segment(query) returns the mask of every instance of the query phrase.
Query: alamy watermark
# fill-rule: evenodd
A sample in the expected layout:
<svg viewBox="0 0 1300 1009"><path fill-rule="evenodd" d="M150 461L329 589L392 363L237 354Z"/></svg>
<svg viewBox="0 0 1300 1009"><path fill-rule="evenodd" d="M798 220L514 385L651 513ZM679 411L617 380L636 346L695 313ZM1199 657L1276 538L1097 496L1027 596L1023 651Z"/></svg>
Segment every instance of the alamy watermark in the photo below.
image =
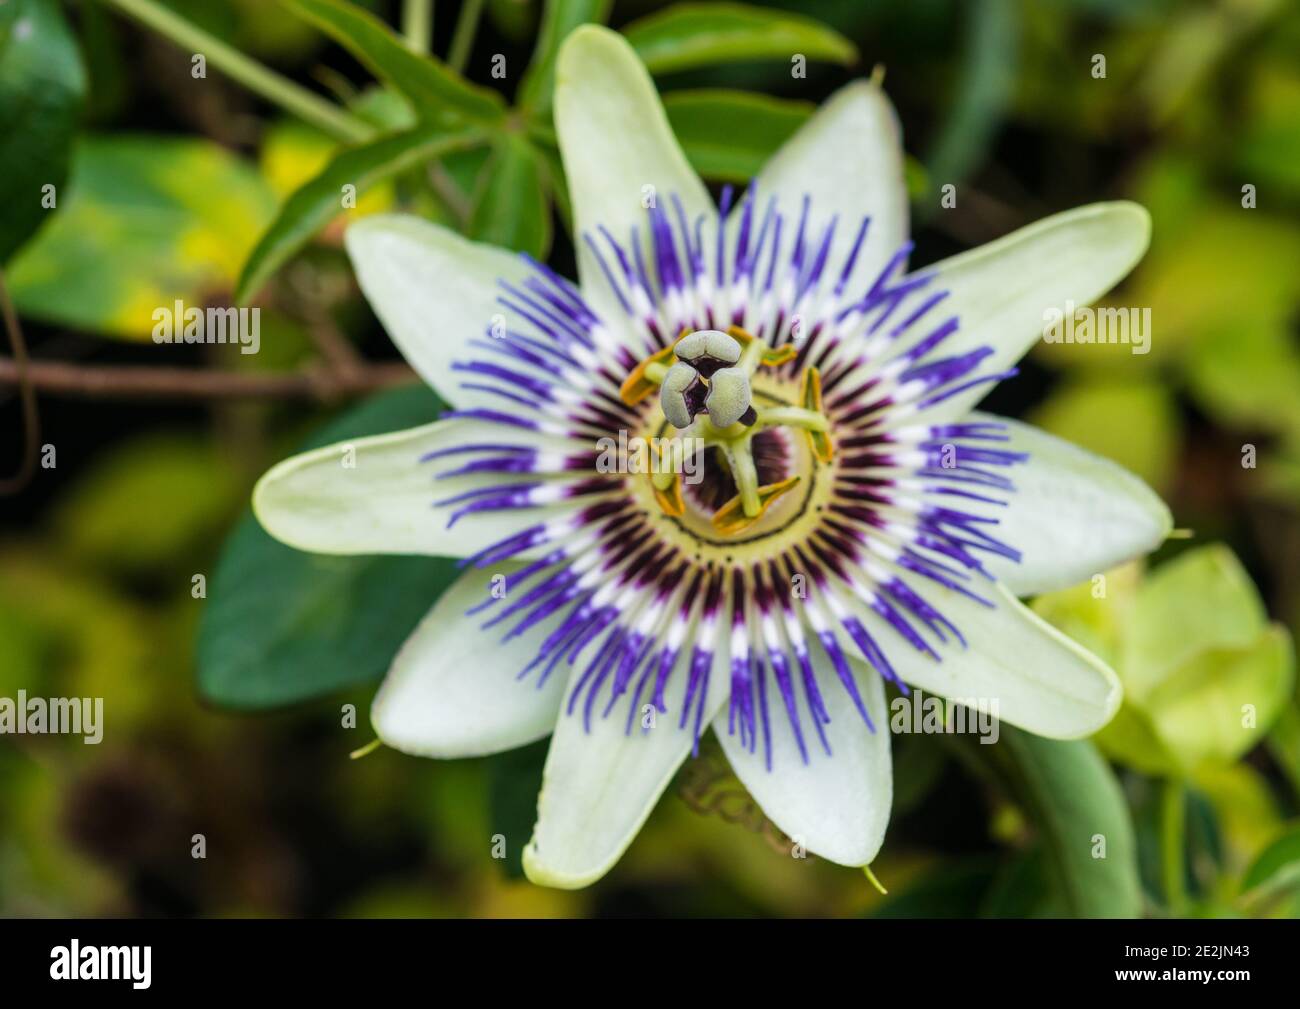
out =
<svg viewBox="0 0 1300 1009"><path fill-rule="evenodd" d="M1043 311L1043 340L1050 344L1129 344L1134 355L1144 355L1150 352L1151 328L1151 310L1149 306L1142 308L1104 307L1097 309L1090 307L1076 308L1074 301L1066 301L1064 310L1054 306Z"/></svg>
<svg viewBox="0 0 1300 1009"><path fill-rule="evenodd" d="M606 436L596 441L599 452L595 468L600 473L641 474L681 474L684 483L693 485L701 482L705 445L704 439L692 437L629 437L626 430L620 430L616 439Z"/></svg>
<svg viewBox="0 0 1300 1009"><path fill-rule="evenodd" d="M13 734L60 734L83 735L83 743L90 745L99 744L103 737L103 698L54 698L28 697L26 691L20 689L16 698L0 697L0 735Z"/></svg>
<svg viewBox="0 0 1300 1009"><path fill-rule="evenodd" d="M51 962L49 975L52 980L113 980L130 981L134 990L148 989L151 984L151 946L103 946L88 944L83 946L77 939L72 939L67 946L54 946L50 953Z"/></svg>
<svg viewBox="0 0 1300 1009"><path fill-rule="evenodd" d="M153 342L160 344L239 344L242 354L256 354L260 348L260 307L211 307L186 306L178 298L171 307L163 306L154 309L151 317L155 325L152 331Z"/></svg>
<svg viewBox="0 0 1300 1009"><path fill-rule="evenodd" d="M980 736L980 744L994 744L1000 738L999 705L997 698L950 698L946 704L942 697L925 694L918 688L906 696L896 697L890 704L891 713L890 728L894 734L974 734Z"/></svg>

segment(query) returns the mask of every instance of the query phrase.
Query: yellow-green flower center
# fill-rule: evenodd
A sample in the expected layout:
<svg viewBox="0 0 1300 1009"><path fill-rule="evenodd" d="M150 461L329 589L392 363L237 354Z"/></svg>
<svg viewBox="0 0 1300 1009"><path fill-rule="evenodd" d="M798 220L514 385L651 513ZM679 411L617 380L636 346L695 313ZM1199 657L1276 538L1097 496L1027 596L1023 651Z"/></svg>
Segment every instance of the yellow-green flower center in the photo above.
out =
<svg viewBox="0 0 1300 1009"><path fill-rule="evenodd" d="M793 358L796 350L788 344L776 350L736 326L724 333L716 331L683 332L675 343L637 364L623 384L620 395L629 406L655 394L660 407L649 416L653 445L680 444L686 448L670 453L662 449L647 475L659 507L669 516L684 516L688 506L683 491L683 459L697 459L692 472L699 475L698 453L721 462L736 493L710 513L709 521L713 534L732 538L748 530L800 482L803 475L797 471L763 484L754 448L774 427L800 431L808 447L802 458L829 463L833 453L830 425L822 409L819 374L815 368L804 369L794 403L776 394L756 395L751 385L760 368L775 369ZM672 435L666 441L658 431Z"/></svg>

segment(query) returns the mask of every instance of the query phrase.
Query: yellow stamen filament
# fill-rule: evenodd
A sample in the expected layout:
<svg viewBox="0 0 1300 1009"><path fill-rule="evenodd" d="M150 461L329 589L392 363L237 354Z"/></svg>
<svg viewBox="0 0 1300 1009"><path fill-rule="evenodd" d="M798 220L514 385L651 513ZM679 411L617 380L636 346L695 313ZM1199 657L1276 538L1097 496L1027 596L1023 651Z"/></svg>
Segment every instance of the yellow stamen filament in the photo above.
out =
<svg viewBox="0 0 1300 1009"><path fill-rule="evenodd" d="M667 487L661 488L656 480L654 484L654 493L656 502L665 514L677 518L685 513L685 504L681 487L681 480L679 474L670 474L671 479Z"/></svg>
<svg viewBox="0 0 1300 1009"><path fill-rule="evenodd" d="M776 348L771 348L741 327L732 324L726 332L740 343L742 348L742 365L746 365L751 376L759 365L770 368L779 366L793 359L797 354L796 348L788 343Z"/></svg>
<svg viewBox="0 0 1300 1009"><path fill-rule="evenodd" d="M674 347L669 345L639 363L626 378L620 389L620 397L625 405L632 406L654 393L658 388L674 358Z"/></svg>
<svg viewBox="0 0 1300 1009"><path fill-rule="evenodd" d="M800 397L804 409L824 418L821 386L819 371L814 367L809 367L803 372ZM834 444L828 430L824 428L817 430L806 426L803 425L812 453L823 463L830 463L834 454Z"/></svg>
<svg viewBox="0 0 1300 1009"><path fill-rule="evenodd" d="M734 535L741 532L759 520L776 501L800 482L800 476L794 475L778 483L756 488L757 509L753 515L749 514L744 506L741 495L735 496L713 515L711 521L715 530L722 535Z"/></svg>

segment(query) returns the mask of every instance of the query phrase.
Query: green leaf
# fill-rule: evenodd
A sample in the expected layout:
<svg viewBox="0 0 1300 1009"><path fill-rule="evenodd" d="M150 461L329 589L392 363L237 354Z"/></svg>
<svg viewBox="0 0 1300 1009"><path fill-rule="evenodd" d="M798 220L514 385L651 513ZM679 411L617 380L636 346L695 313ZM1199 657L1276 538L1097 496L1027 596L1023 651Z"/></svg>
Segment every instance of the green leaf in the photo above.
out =
<svg viewBox="0 0 1300 1009"><path fill-rule="evenodd" d="M1212 811L1219 837L1220 860L1224 874L1241 878L1258 853L1283 832L1285 823L1272 783L1266 775L1245 761L1230 764L1204 765L1196 770L1190 778L1190 797L1200 797ZM1188 868L1197 869L1195 855L1190 854Z"/></svg>
<svg viewBox="0 0 1300 1009"><path fill-rule="evenodd" d="M179 299L190 305L208 304L217 295L232 290L240 267L276 209L273 192L252 167L216 144L207 141L148 135L117 134L110 138L84 138L77 143L66 200L48 226L14 258L8 279L15 302L24 315L132 340L148 340L155 323L153 313Z"/></svg>
<svg viewBox="0 0 1300 1009"><path fill-rule="evenodd" d="M1282 892L1300 889L1300 826L1282 835L1262 851L1247 871L1242 882L1242 893L1258 892L1258 896L1275 896Z"/></svg>
<svg viewBox="0 0 1300 1009"><path fill-rule="evenodd" d="M531 836L537 817L538 796L541 790L544 766L550 740L544 739L530 745L501 753L487 759L489 782L490 820L494 832L502 835L506 842L505 871L510 878L523 877L522 852Z"/></svg>
<svg viewBox="0 0 1300 1009"><path fill-rule="evenodd" d="M1119 659L1141 577L1141 568L1137 562L1131 562L1078 585L1037 597L1031 605L1033 611L1119 671ZM1131 697L1127 697L1115 717L1095 735L1094 740L1108 756L1150 774L1166 774L1174 765L1173 757L1163 747L1148 716L1133 705Z"/></svg>
<svg viewBox="0 0 1300 1009"><path fill-rule="evenodd" d="M898 892L890 895L866 916L872 918L897 919L932 918L971 918L977 915L983 898L994 878L995 866L990 858L978 857L951 863L940 863L932 869L921 870L917 881Z"/></svg>
<svg viewBox="0 0 1300 1009"><path fill-rule="evenodd" d="M516 101L520 108L532 115L542 118L548 118L553 97L556 56L560 46L569 33L584 23L603 24L607 22L612 0L547 0L534 54L520 86Z"/></svg>
<svg viewBox="0 0 1300 1009"><path fill-rule="evenodd" d="M1281 66L1260 65L1249 86L1248 107L1241 120L1243 131L1234 153L1241 179L1256 182L1262 192L1267 187L1295 196L1300 194L1300 131L1295 128L1300 119L1300 73L1295 72L1294 61L1289 60Z"/></svg>
<svg viewBox="0 0 1300 1009"><path fill-rule="evenodd" d="M566 230L572 235L572 223L573 213L566 175L558 149L552 144L543 143L533 149L541 159L545 185Z"/></svg>
<svg viewBox="0 0 1300 1009"><path fill-rule="evenodd" d="M529 254L538 259L544 259L550 247L552 226L543 178L544 168L540 157L527 141L516 135L505 135L498 140L480 182L469 219L467 233L472 238Z"/></svg>
<svg viewBox="0 0 1300 1009"><path fill-rule="evenodd" d="M499 122L505 114L505 103L496 92L471 84L433 58L414 52L383 22L372 14L344 0L282 0L294 11L317 26L356 57L378 78L410 99L421 121L452 125L469 123L492 124Z"/></svg>
<svg viewBox="0 0 1300 1009"><path fill-rule="evenodd" d="M1293 792L1300 797L1300 707L1293 698L1280 714L1269 732L1268 747L1271 754L1290 782Z"/></svg>
<svg viewBox="0 0 1300 1009"><path fill-rule="evenodd" d="M44 186L53 186L56 200L62 200L71 147L86 90L86 79L78 48L55 0L12 0L0 7L0 163L4 168L0 189L0 266L38 228L51 208L42 205Z"/></svg>
<svg viewBox="0 0 1300 1009"><path fill-rule="evenodd" d="M727 63L763 59L774 59L789 62L796 53L809 59L851 64L859 58L855 45L839 33L813 19L786 12L730 3L688 3L673 6L624 27L623 32L653 75Z"/></svg>
<svg viewBox="0 0 1300 1009"><path fill-rule="evenodd" d="M1049 740L1002 724L1000 742L992 746L973 745L976 751L992 750L1002 775L1037 827L1049 859L1054 887L1064 912L1077 917L1135 917L1140 913L1141 899L1133 825L1120 786L1109 766L1090 742ZM1104 857L1094 857L1104 843Z"/></svg>
<svg viewBox="0 0 1300 1009"><path fill-rule="evenodd" d="M1278 624L1264 629L1255 640L1243 648L1206 650L1181 665L1147 696L1135 700L1147 713L1165 747L1176 755L1184 769L1205 763L1230 764L1253 748L1268 730L1290 696L1293 683L1293 649L1289 633Z"/></svg>
<svg viewBox="0 0 1300 1009"><path fill-rule="evenodd" d="M1165 683L1173 671L1208 649L1240 649L1250 647L1268 624L1264 605L1246 570L1228 547L1214 544L1186 551L1148 575L1134 599L1132 618L1120 661L1126 672L1125 689L1142 698Z"/></svg>
<svg viewBox="0 0 1300 1009"><path fill-rule="evenodd" d="M1048 431L1118 463L1142 478L1158 491L1170 484L1175 468L1180 420L1167 382L1141 380L1122 381L1117 378L1112 380L1093 379L1070 384L1056 392L1030 415L1031 422Z"/></svg>
<svg viewBox="0 0 1300 1009"><path fill-rule="evenodd" d="M1300 432L1300 399L1295 395L1300 386L1300 355L1286 319L1248 319L1223 320L1219 325L1208 327L1188 349L1184 364L1189 389L1202 407L1225 426L1251 431Z"/></svg>
<svg viewBox="0 0 1300 1009"><path fill-rule="evenodd" d="M671 125L689 161L700 175L711 180L745 183L758 174L766 162L812 114L815 108L811 103L778 99L752 93L721 89L670 92L664 96L664 105Z"/></svg>
<svg viewBox="0 0 1300 1009"><path fill-rule="evenodd" d="M979 165L1015 93L1019 34L1018 4L1013 0L980 0L963 8L967 20L960 74L943 124L926 161L932 186L961 183ZM940 208L936 193L932 188L926 209L932 212Z"/></svg>
<svg viewBox="0 0 1300 1009"><path fill-rule="evenodd" d="M478 143L482 137L469 132L449 134L439 126L421 125L409 131L345 150L333 157L321 173L292 194L245 263L235 295L236 302L246 302L266 280L335 216L348 212L343 209L344 186L354 186L353 200L373 186L409 168Z"/></svg>
<svg viewBox="0 0 1300 1009"><path fill-rule="evenodd" d="M1068 916L1068 910L1062 905L1059 892L1053 877L1053 866L1049 851L1042 843L1037 843L1002 866L984 895L978 909L978 917L999 919L1058 918Z"/></svg>
<svg viewBox="0 0 1300 1009"><path fill-rule="evenodd" d="M52 531L61 551L100 567L135 575L164 571L169 579L222 530L238 503L240 490L229 458L209 439L169 432L155 432L137 438L98 454L88 469L56 502L50 513Z"/></svg>
<svg viewBox="0 0 1300 1009"><path fill-rule="evenodd" d="M1286 710L1292 692L1294 657L1290 636L1283 627L1269 624L1262 600L1237 558L1223 545L1209 545L1184 552L1134 585L1134 566L1107 572L1105 584L1081 586L1038 598L1034 611L1111 663L1125 687L1124 704L1114 719L1097 734L1096 741L1108 755L1147 774L1182 776L1207 767L1227 765L1254 747ZM1104 590L1100 598L1093 596L1094 587Z"/></svg>
<svg viewBox="0 0 1300 1009"><path fill-rule="evenodd" d="M458 573L453 559L398 556L320 556L293 550L268 536L248 511L224 547L210 582L197 645L198 682L202 695L219 704L242 708L264 708L292 703L381 678L400 645ZM441 407L434 395L422 386L382 393L322 429L302 450L341 440L415 426L433 420Z"/></svg>

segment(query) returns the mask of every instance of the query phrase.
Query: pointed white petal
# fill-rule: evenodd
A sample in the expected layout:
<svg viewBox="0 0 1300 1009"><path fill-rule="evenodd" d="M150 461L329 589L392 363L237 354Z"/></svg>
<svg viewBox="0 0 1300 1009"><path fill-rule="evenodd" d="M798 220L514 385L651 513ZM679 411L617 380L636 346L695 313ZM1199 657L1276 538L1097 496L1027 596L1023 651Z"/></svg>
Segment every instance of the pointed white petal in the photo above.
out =
<svg viewBox="0 0 1300 1009"><path fill-rule="evenodd" d="M476 442L507 442L523 445L543 443L535 435L473 420L453 419L389 434L355 439L316 449L284 460L262 476L255 488L251 505L260 522L271 535L297 549L328 554L416 554L458 557L469 556L536 523L574 512L575 505L567 504L469 514L448 528L452 507L434 507L434 503L481 487L520 481L518 474L476 474L437 480L435 474L449 469L447 461L421 462L426 453Z"/></svg>
<svg viewBox="0 0 1300 1009"><path fill-rule="evenodd" d="M951 292L938 311L959 317L960 329L934 352L934 357L956 355L986 345L994 351L980 366L980 373L995 373L1013 367L1044 333L1055 313L1085 307L1106 293L1125 277L1146 251L1150 234L1150 216L1144 208L1128 201L1088 205L1048 217L983 246L924 268L920 273L938 272L931 289ZM932 424L963 415L992 388L982 385L946 400L924 415ZM925 326L917 328L913 341L930 332Z"/></svg>
<svg viewBox="0 0 1300 1009"><path fill-rule="evenodd" d="M630 734L626 732L626 704L617 705L608 718L602 718L603 702L592 713L590 733L584 731L581 698L572 715L562 711L548 753L534 834L523 854L525 874L535 883L566 889L584 887L604 876L625 851L693 746L693 713L685 729L678 726L688 680L689 645L683 651L666 692L667 714L656 713L654 728L641 729L640 713L633 721ZM706 726L727 696L725 633L718 635L720 650L715 653L701 723ZM568 686L571 692L590 658L591 648L577 662Z"/></svg>
<svg viewBox="0 0 1300 1009"><path fill-rule="evenodd" d="M838 219L827 268L839 272L855 239L863 217L872 219L845 294L859 295L908 238L908 209L900 126L892 106L880 86L868 81L857 81L840 89L789 139L764 167L757 178L758 209L765 208L768 197L774 194L787 221L786 234L793 236L805 195L809 196L809 240L815 242L831 219Z"/></svg>
<svg viewBox="0 0 1300 1009"><path fill-rule="evenodd" d="M489 356L469 346L471 340L488 338L499 324L512 331L527 327L497 300L503 293L499 280L519 284L530 275L531 267L517 254L469 240L449 230L411 215L368 216L349 226L344 239L361 288L389 336L413 368L446 401L460 408L483 406L499 409L510 405L500 397L460 387L465 377L451 369L452 362ZM513 361L509 367L521 370Z"/></svg>
<svg viewBox="0 0 1300 1009"><path fill-rule="evenodd" d="M690 166L670 128L660 98L643 64L621 34L588 24L575 30L562 45L557 60L554 119L574 211L579 273L584 296L620 340L624 338L624 312L603 277L599 264L580 236L587 234L600 242L596 229L603 225L626 248L632 226L637 226L643 244L647 238L647 202L650 197L675 221L672 197L677 196L690 223L705 214L707 237L716 213L706 188Z"/></svg>
<svg viewBox="0 0 1300 1009"><path fill-rule="evenodd" d="M997 447L1029 454L1029 460L1006 470L1016 487L1005 508L989 509L1001 522L995 534L1024 555L1019 563L993 556L985 564L1012 593L1023 596L1065 588L1157 548L1172 528L1172 518L1166 505L1142 480L1116 464L1027 424L976 412L972 420L1004 424L1010 441Z"/></svg>
<svg viewBox="0 0 1300 1009"><path fill-rule="evenodd" d="M876 672L853 662L860 693L872 718L874 732L867 727L824 654L814 646L814 672L831 721L823 727L832 755L824 753L806 705L800 704L801 729L810 760L804 765L786 710L774 685L769 683L768 703L772 742L771 770L767 766L761 737L753 752L741 744L739 736L729 734L725 709L715 718L713 728L736 774L769 818L796 843L830 861L849 866L869 865L882 844L892 802L892 779L888 714L882 680Z"/></svg>
<svg viewBox="0 0 1300 1009"><path fill-rule="evenodd" d="M1033 614L1000 585L976 579L970 587L994 605L988 608L953 591L922 579L911 579L914 589L959 629L967 643L964 650L958 642L939 648L940 661L915 650L873 613L863 612L863 621L882 648L899 676L907 683L975 707L983 704L1008 723L1049 738L1079 738L1097 731L1113 717L1123 696L1118 677L1104 662Z"/></svg>
<svg viewBox="0 0 1300 1009"><path fill-rule="evenodd" d="M480 614L466 615L466 611L489 598L495 576L516 572L521 565L501 564L490 569L466 571L443 595L399 650L372 704L371 719L378 736L386 745L416 756L454 758L484 755L523 745L550 734L555 723L563 690L563 677L553 675L539 690L536 674L521 682L517 677L537 653L538 647L560 616L546 619L519 637L502 642L512 624L508 620L490 630L480 628L508 599Z"/></svg>

